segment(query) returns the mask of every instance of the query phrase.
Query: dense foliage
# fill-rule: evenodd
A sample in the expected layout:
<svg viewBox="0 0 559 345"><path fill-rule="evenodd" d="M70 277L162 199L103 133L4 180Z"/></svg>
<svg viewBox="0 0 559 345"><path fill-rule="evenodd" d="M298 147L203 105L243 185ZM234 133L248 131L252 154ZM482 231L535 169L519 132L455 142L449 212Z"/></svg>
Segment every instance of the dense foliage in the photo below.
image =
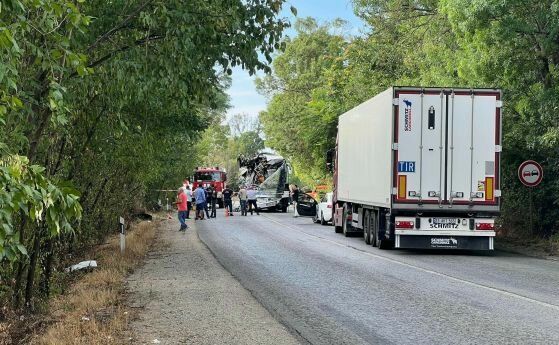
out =
<svg viewBox="0 0 559 345"><path fill-rule="evenodd" d="M53 288L51 282L68 257L83 246L103 240L106 234L115 230L116 216L129 214L143 203L145 194L152 190L177 186L197 165L194 139L227 108L226 82L233 66L241 66L252 74L258 70L269 71L270 55L280 47L280 37L287 23L278 17L285 0L210 0L206 1L160 0L110 1L98 0L1 0L0 5L0 146L2 153L0 168L0 301L7 302L10 296L17 307L23 299L30 308L35 296L48 296ZM40 294L36 293L36 282L40 283Z"/></svg>
<svg viewBox="0 0 559 345"><path fill-rule="evenodd" d="M364 34L354 38L339 32L337 23L317 24L313 19L306 19L296 24L297 36L293 39L286 38L286 50L273 61L273 74L258 81L258 87L270 100L267 110L260 115L269 145L293 160L299 172L312 181L326 174L323 157L326 150L334 146L337 116L392 85L495 87L503 89L505 107L502 166L503 212L503 229L516 235L548 237L558 233L559 184L555 178L559 172L559 126L557 114L559 107L559 2L552 0L536 2L519 0L507 1L481 0L353 0L355 13L365 22ZM533 189L533 209L530 215L528 190L520 184L516 176L517 167L524 159L536 159L543 164L546 177L540 187ZM534 221L533 230L530 234L530 221Z"/></svg>

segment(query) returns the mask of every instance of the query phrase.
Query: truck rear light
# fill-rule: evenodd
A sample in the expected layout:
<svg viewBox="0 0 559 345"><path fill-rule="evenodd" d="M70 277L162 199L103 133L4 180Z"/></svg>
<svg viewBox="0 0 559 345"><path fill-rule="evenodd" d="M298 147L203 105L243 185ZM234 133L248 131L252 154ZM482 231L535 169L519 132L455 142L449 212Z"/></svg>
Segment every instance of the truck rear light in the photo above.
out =
<svg viewBox="0 0 559 345"><path fill-rule="evenodd" d="M418 193L415 191L409 191L408 194L409 197L419 197Z"/></svg>
<svg viewBox="0 0 559 345"><path fill-rule="evenodd" d="M412 221L396 221L395 224L396 229L412 229L414 226L414 222Z"/></svg>
<svg viewBox="0 0 559 345"><path fill-rule="evenodd" d="M473 198L482 198L484 197L484 193L482 192L477 192L473 193L472 191L471 196Z"/></svg>
<svg viewBox="0 0 559 345"><path fill-rule="evenodd" d="M399 175L398 178L398 198L401 199L406 199L407 192L406 194L407 187L406 184L407 176L405 175Z"/></svg>
<svg viewBox="0 0 559 345"><path fill-rule="evenodd" d="M494 230L494 223L487 223L477 222L476 225L476 230Z"/></svg>
<svg viewBox="0 0 559 345"><path fill-rule="evenodd" d="M429 197L437 197L441 194L439 192L433 191L429 191L428 194Z"/></svg>
<svg viewBox="0 0 559 345"><path fill-rule="evenodd" d="M485 182L485 200L493 200L494 198L494 178L492 177L486 177Z"/></svg>

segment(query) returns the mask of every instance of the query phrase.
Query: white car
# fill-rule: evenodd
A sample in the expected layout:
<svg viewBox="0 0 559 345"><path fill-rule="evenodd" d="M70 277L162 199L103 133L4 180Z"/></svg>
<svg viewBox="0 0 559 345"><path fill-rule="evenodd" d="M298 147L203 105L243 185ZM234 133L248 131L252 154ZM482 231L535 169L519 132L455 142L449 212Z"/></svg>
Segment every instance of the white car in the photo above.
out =
<svg viewBox="0 0 559 345"><path fill-rule="evenodd" d="M323 226L330 222L332 222L332 212L333 204L332 206L333 193L329 192L324 195L316 207L316 214L314 220L316 223L320 222Z"/></svg>

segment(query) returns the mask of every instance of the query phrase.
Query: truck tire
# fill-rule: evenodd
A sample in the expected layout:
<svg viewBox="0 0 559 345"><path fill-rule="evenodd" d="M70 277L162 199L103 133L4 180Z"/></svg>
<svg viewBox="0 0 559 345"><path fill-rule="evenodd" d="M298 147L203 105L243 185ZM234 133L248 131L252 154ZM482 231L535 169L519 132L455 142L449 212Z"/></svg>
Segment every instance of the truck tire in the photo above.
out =
<svg viewBox="0 0 559 345"><path fill-rule="evenodd" d="M352 226L348 224L349 213L348 206L347 204L344 204L343 208L342 227L343 231L342 231L345 237L349 237L350 235L350 231L349 227Z"/></svg>
<svg viewBox="0 0 559 345"><path fill-rule="evenodd" d="M323 225L327 225L327 223L324 218L322 211L321 213L320 220L320 224Z"/></svg>
<svg viewBox="0 0 559 345"><path fill-rule="evenodd" d="M380 228L377 232L377 245L379 249L383 249L384 250L388 249L392 249L393 244L392 243L390 240L386 239L384 235L382 236L380 236Z"/></svg>
<svg viewBox="0 0 559 345"><path fill-rule="evenodd" d="M364 214L363 225L363 230L364 240L366 244L371 244L371 238L372 240L371 231L371 213L369 210L365 210Z"/></svg>
<svg viewBox="0 0 559 345"><path fill-rule="evenodd" d="M378 245L378 233L379 229L378 214L376 211L372 211L371 214L371 243L373 247L377 247Z"/></svg>
<svg viewBox="0 0 559 345"><path fill-rule="evenodd" d="M335 232L336 233L342 233L343 229L343 227L339 226L334 225L336 226L334 226Z"/></svg>

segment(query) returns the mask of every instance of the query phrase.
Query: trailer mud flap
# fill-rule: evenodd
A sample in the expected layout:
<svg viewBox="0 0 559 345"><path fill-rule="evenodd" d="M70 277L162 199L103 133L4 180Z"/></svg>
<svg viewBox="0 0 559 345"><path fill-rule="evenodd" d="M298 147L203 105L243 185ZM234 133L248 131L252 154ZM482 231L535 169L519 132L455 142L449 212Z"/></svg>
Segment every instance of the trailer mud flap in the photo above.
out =
<svg viewBox="0 0 559 345"><path fill-rule="evenodd" d="M493 243L494 237L472 236L444 236L408 235L396 235L396 239L395 248L411 249L456 249L479 250L493 250L494 248Z"/></svg>

